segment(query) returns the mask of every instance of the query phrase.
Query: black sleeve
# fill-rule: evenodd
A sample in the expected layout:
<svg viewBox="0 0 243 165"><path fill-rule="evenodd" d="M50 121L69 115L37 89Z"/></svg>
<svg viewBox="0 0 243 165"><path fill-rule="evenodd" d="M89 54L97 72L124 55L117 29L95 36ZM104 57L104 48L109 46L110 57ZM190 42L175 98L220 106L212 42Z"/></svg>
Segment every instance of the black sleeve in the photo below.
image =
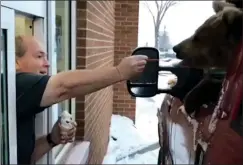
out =
<svg viewBox="0 0 243 165"><path fill-rule="evenodd" d="M46 86L49 80L50 76L46 75L39 75L28 73L20 73L16 74L16 105L17 117L19 118L23 117L32 116L43 111L43 110L48 107L40 107L40 103L42 99Z"/></svg>

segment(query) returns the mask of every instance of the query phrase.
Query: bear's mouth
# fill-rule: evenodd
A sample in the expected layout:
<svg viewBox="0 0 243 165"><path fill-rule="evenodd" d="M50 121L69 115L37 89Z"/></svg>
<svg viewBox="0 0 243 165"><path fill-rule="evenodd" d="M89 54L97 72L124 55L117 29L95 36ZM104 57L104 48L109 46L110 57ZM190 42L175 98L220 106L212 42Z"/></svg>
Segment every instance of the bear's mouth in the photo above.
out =
<svg viewBox="0 0 243 165"><path fill-rule="evenodd" d="M206 58L198 56L196 57L191 57L183 58L181 64L181 65L186 67L195 68L202 69L206 67L209 67L210 65L209 61Z"/></svg>

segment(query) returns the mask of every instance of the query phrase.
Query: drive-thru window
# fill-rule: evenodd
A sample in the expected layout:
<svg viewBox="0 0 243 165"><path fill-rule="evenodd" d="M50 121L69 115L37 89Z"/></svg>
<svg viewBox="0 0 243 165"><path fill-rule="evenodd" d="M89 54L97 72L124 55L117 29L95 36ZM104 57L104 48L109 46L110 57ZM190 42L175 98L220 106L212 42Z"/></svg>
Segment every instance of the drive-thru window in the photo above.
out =
<svg viewBox="0 0 243 165"><path fill-rule="evenodd" d="M45 46L51 66L49 72L50 75L58 72L75 68L75 47L75 33L71 33L75 27L76 17L72 17L75 10L75 1L1 1L1 47L0 70L1 74L0 81L0 116L1 132L0 143L1 147L0 154L0 158L1 164L17 164L17 150L16 127L16 100L15 77L15 36L22 35L34 36L39 40L45 44ZM54 110L46 111L36 116L36 137L43 135L48 133L57 119L60 111L67 110L73 114L74 114L74 100L70 100L61 104L52 106ZM49 155L45 155L38 163L51 164L58 163L60 158L68 147L68 146L59 146L49 153Z"/></svg>

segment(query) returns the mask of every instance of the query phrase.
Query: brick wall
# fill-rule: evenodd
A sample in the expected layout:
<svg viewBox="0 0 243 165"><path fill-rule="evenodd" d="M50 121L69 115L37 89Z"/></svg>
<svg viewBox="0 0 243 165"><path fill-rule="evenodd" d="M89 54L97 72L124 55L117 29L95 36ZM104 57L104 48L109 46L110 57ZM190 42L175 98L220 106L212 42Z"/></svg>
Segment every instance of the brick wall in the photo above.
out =
<svg viewBox="0 0 243 165"><path fill-rule="evenodd" d="M138 24L138 1L112 1L87 1L77 0L77 69L89 69L100 68L108 66L112 66L119 63L122 58L130 55L132 50L137 46ZM108 141L110 118L112 114L112 109L116 113L127 116L134 120L135 116L135 101L131 99L123 82L91 94L82 97L76 98L76 117L78 125L77 135L77 139L83 139L91 142L91 149L89 159L89 164L98 164L102 163L104 155L106 154Z"/></svg>
<svg viewBox="0 0 243 165"><path fill-rule="evenodd" d="M132 1L120 0L116 0L115 9L115 18L116 22L115 23L115 54L114 63L117 64L119 63L121 59L127 56L130 56L132 51L137 47L138 31L138 23L139 5L139 1L134 0ZM114 86L114 95L113 112L117 114L123 115L135 120L135 99L131 99L131 96L128 94L126 84L127 83L123 82L115 85Z"/></svg>
<svg viewBox="0 0 243 165"><path fill-rule="evenodd" d="M114 62L114 28L115 24L114 15L114 1L77 1L77 68L82 69L86 68L89 69L100 68L108 66L113 66ZM76 116L78 125L77 138L87 140L91 142L91 149L89 159L90 164L101 164L107 149L110 119L113 107L113 87L109 87L96 92L76 99Z"/></svg>

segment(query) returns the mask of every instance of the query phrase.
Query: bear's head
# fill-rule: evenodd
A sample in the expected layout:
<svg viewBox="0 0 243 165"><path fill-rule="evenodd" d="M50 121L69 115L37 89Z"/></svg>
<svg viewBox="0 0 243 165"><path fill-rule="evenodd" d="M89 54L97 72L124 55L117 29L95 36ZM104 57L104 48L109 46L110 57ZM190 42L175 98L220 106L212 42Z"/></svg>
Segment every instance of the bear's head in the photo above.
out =
<svg viewBox="0 0 243 165"><path fill-rule="evenodd" d="M242 33L243 13L241 9L235 7L229 6L224 6L224 7L205 21L195 32L192 36L186 39L180 43L173 47L173 49L176 54L177 58L182 59L184 64L191 67L204 68L216 67L224 69L228 64L230 62L233 55L240 43L242 38Z"/></svg>
<svg viewBox="0 0 243 165"><path fill-rule="evenodd" d="M217 13L223 10L223 8L228 7L235 7L241 9L242 9L243 5L243 1L241 0L230 0L220 1L216 0L218 1L213 1L212 5L215 12Z"/></svg>

